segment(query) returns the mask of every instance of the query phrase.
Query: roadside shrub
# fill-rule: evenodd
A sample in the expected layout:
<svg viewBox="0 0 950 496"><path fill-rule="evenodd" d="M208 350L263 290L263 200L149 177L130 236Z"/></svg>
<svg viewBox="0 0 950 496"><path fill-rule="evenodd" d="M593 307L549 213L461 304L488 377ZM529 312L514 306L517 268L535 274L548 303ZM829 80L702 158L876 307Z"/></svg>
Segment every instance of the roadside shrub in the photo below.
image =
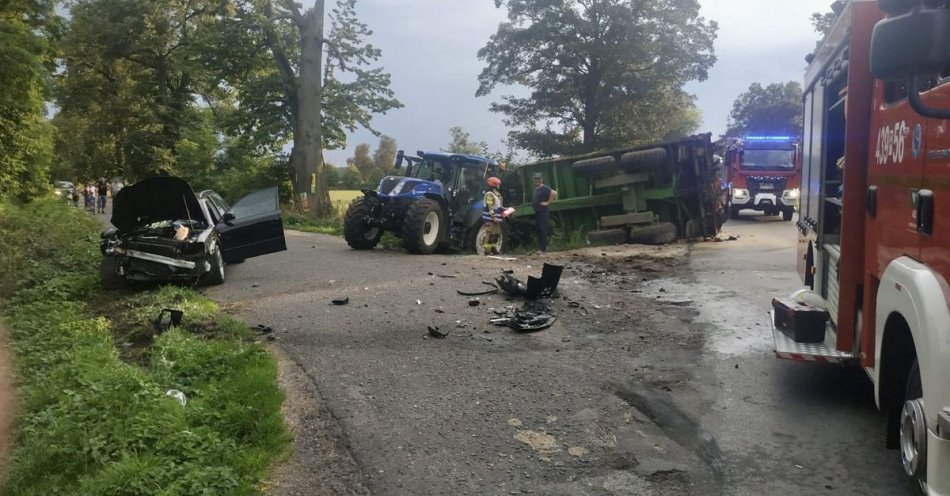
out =
<svg viewBox="0 0 950 496"><path fill-rule="evenodd" d="M186 288L172 286L131 294L110 293L111 298L97 298L98 224L83 213L59 203L38 202L27 206L0 204L0 229L15 234L12 242L0 246L3 260L15 269L0 276L6 298L6 326L17 362L19 400L15 447L0 495L251 495L273 461L286 454L289 437L279 412L283 397L276 383L276 364L263 347L249 340L252 336L245 325L232 318L219 316L217 303ZM124 343L116 344L116 325L146 325L166 306L184 309L187 321L157 337L142 354L145 360L132 364L122 360ZM187 398L185 406L165 392L173 388L184 392Z"/></svg>

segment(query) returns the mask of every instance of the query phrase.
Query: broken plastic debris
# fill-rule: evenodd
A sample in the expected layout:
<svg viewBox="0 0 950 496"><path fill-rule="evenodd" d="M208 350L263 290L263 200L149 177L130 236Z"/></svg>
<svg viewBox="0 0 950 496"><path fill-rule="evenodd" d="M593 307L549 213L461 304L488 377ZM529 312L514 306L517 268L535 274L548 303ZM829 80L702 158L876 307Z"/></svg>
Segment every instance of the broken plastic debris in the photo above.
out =
<svg viewBox="0 0 950 496"><path fill-rule="evenodd" d="M342 296L344 297L337 298L332 300L332 303L335 305L340 306L348 304L349 300L349 296Z"/></svg>
<svg viewBox="0 0 950 496"><path fill-rule="evenodd" d="M185 395L182 391L175 389L170 389L165 392L166 396L171 397L178 401L182 406L186 406L187 402L187 399Z"/></svg>
<svg viewBox="0 0 950 496"><path fill-rule="evenodd" d="M441 332L438 326L429 326L427 329L429 335L436 338L445 338L450 333L446 332Z"/></svg>
<svg viewBox="0 0 950 496"><path fill-rule="evenodd" d="M161 310L157 318L153 323L155 329L160 332L168 329L173 326L180 326L183 315L183 311L179 309L172 309L166 308Z"/></svg>
<svg viewBox="0 0 950 496"><path fill-rule="evenodd" d="M473 298L468 301L468 305L474 307L476 307L480 305L481 303L479 299L477 298Z"/></svg>

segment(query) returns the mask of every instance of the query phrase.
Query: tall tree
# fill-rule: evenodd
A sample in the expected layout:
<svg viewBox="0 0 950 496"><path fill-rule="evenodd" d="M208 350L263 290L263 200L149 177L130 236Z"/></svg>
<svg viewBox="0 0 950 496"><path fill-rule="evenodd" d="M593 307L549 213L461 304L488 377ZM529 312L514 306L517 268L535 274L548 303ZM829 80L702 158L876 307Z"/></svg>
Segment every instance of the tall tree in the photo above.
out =
<svg viewBox="0 0 950 496"><path fill-rule="evenodd" d="M823 36L827 35L830 31L837 16L834 12L820 13L816 12L811 15L810 20L816 32Z"/></svg>
<svg viewBox="0 0 950 496"><path fill-rule="evenodd" d="M386 135L379 136L379 142L373 157L374 162L377 168L381 169L384 173L388 174L394 168L396 158L398 151L398 146L395 139Z"/></svg>
<svg viewBox="0 0 950 496"><path fill-rule="evenodd" d="M314 178L315 171L323 171L323 148L345 145L346 132L363 127L375 132L371 126L372 116L401 106L390 88L390 75L379 68L370 67L381 57L381 51L365 41L373 32L357 19L355 10L356 0L339 0L330 15L329 36L325 36L325 0L317 0L312 8L302 10L294 0L240 0L236 27L260 31L263 44L272 53L277 72L250 80L262 90L249 95L248 109L258 113L248 121L254 128L264 126L277 136L288 135L281 127L292 130L293 145L289 162L295 201L299 209L308 199L310 213L323 216L333 211L326 182L322 176Z"/></svg>
<svg viewBox="0 0 950 496"><path fill-rule="evenodd" d="M449 145L444 151L451 153L478 155L484 156L488 154L488 144L483 141L480 142L474 141L469 133L465 131L460 126L456 126L449 129L451 139Z"/></svg>
<svg viewBox="0 0 950 496"><path fill-rule="evenodd" d="M696 122L693 98L681 89L686 82L704 80L715 59L713 45L718 25L699 16L699 2L695 0L495 0L496 7L507 7L508 17L477 55L488 64L480 74L477 96L487 96L498 84L527 86L533 91L529 98L506 96L491 106L493 111L504 113L507 125L524 128L509 134L514 144L538 155L569 154L657 139L673 134L691 131Z"/></svg>
<svg viewBox="0 0 950 496"><path fill-rule="evenodd" d="M71 5L69 27L62 44L64 66L57 101L63 115L57 122L68 123L81 134L63 136L59 143L62 149L84 147L84 153L78 156L77 171L95 168L94 175L119 174L135 179L159 173L176 173L177 145L193 114L196 99L201 95L208 95L218 84L218 78L202 63L206 56L205 40L215 28L218 19L226 13L226 2L215 0L194 0L187 2L173 2L158 0L78 0Z"/></svg>
<svg viewBox="0 0 950 496"><path fill-rule="evenodd" d="M0 197L28 199L42 193L48 182L48 171L52 161L52 148L53 132L45 116L44 101L48 94L48 82L55 54L52 42L56 35L59 21L54 11L54 2L50 0L0 0L0 93Z"/></svg>
<svg viewBox="0 0 950 496"><path fill-rule="evenodd" d="M370 145L366 143L360 143L355 147L354 154L350 162L353 165L358 169L364 182L367 181L375 167L375 163L370 155Z"/></svg>
<svg viewBox="0 0 950 496"><path fill-rule="evenodd" d="M765 87L758 83L751 84L748 91L743 93L735 100L728 124L727 136L734 137L751 134L764 134L800 136L802 127L802 86L797 82L792 81L785 83L772 83Z"/></svg>

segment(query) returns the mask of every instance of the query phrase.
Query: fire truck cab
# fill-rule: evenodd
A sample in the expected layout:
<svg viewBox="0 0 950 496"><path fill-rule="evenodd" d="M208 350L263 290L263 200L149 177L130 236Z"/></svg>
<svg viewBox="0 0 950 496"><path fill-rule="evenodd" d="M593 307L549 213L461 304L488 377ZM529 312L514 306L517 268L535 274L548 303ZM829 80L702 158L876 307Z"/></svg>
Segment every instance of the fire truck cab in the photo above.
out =
<svg viewBox="0 0 950 496"><path fill-rule="evenodd" d="M806 288L788 297L773 299L773 334L777 358L849 364L862 367L873 382L877 406L888 413L887 447L900 449L903 468L921 495L950 496L950 235L950 18L945 0L852 0L838 3L838 15L833 28L810 58L804 85L803 182L798 230L798 269Z"/></svg>
<svg viewBox="0 0 950 496"><path fill-rule="evenodd" d="M799 200L801 175L800 156L800 146L797 138L782 136L748 136L741 139L729 139L725 150L728 178L728 191L727 202L730 218L737 219L742 210L749 209L764 212L768 215L777 215L781 213L785 221L791 220Z"/></svg>

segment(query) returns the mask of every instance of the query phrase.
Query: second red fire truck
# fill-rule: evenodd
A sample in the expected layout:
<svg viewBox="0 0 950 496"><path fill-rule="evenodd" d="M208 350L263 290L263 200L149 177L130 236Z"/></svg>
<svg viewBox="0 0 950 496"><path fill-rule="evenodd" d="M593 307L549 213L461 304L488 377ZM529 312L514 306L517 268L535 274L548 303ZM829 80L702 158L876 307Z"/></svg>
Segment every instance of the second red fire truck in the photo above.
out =
<svg viewBox="0 0 950 496"><path fill-rule="evenodd" d="M767 215L782 215L785 221L791 220L799 200L801 179L800 146L797 138L785 136L747 136L740 139L728 139L725 148L725 166L727 170L728 189L726 201L730 218L737 219L742 210L755 210L763 212Z"/></svg>

